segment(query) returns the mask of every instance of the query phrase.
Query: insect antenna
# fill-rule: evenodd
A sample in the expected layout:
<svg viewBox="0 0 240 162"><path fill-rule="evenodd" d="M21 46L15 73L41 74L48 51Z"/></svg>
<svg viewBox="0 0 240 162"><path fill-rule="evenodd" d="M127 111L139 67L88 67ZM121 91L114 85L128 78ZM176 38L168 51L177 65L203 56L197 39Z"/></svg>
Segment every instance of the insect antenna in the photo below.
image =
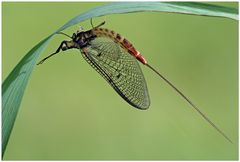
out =
<svg viewBox="0 0 240 162"><path fill-rule="evenodd" d="M224 132L219 129L204 113L200 111L200 109L189 99L178 89L168 80L156 70L151 66L148 64L145 65L148 67L164 80L166 82L176 91L177 91L179 95L180 95L195 109L209 124L213 127L223 136L230 142L233 143L230 138L227 137Z"/></svg>

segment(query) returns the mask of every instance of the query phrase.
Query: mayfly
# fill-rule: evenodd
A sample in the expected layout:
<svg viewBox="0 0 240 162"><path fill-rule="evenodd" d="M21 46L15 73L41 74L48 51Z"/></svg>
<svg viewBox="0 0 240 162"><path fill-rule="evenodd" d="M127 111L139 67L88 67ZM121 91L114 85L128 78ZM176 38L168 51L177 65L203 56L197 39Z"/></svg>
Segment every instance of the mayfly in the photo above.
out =
<svg viewBox="0 0 240 162"><path fill-rule="evenodd" d="M151 66L150 66L146 60L141 54L128 40L115 31L104 28L99 28L106 23L104 22L94 27L91 20L92 29L85 31L81 29L79 30L71 36L68 35L62 32L57 33L62 34L70 38L72 40L66 41L67 40L62 41L56 52L48 56L39 62L37 65L42 64L46 60L61 51L65 51L69 49L79 49L81 52L83 57L113 88L123 99L131 105L139 109L146 110L150 105L150 101L146 84L145 79L137 60L149 68L153 71L167 83L180 95L214 128L230 142L233 142L204 114L178 89L168 80L156 70Z"/></svg>

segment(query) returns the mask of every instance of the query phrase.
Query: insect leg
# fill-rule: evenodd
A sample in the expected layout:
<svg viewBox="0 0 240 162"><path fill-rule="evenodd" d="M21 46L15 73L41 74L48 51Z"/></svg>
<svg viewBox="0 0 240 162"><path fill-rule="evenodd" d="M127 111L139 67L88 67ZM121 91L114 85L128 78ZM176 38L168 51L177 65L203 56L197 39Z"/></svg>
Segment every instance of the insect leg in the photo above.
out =
<svg viewBox="0 0 240 162"><path fill-rule="evenodd" d="M92 28L98 28L106 23L104 22L106 21L104 21L95 27L94 26L92 21L92 17L90 20L90 21Z"/></svg>
<svg viewBox="0 0 240 162"><path fill-rule="evenodd" d="M67 41L62 41L60 45L56 51L56 52L51 54L43 59L39 62L36 64L38 65L42 64L44 61L56 54L60 52L61 48L64 52L66 49L67 45Z"/></svg>

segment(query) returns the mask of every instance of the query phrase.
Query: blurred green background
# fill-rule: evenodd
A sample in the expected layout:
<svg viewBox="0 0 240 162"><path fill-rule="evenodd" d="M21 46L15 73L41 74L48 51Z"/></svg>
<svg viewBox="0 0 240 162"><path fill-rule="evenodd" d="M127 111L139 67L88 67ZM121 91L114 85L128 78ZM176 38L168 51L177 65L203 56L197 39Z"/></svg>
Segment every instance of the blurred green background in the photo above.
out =
<svg viewBox="0 0 240 162"><path fill-rule="evenodd" d="M94 19L95 25L106 19L106 27L114 30L120 33L133 43L138 50L142 53L151 65L157 69L180 89L217 125L235 142L231 144L226 140L215 130L171 88L146 67L141 66L147 82L152 106L146 111L141 111L130 106L109 86L107 82L86 63L78 50L70 50L59 54L42 65L35 68L28 85L4 156L4 160L142 160L238 160L238 22L230 19L165 13L144 12L146 13L138 13L111 15ZM2 77L3 81L24 55L37 43L73 17L92 8L106 3L30 3L2 2ZM68 38L61 35L56 35L47 48L42 54L42 58L54 52L58 47L61 41ZM80 25L85 29L91 28L90 22L87 21L63 31L70 35L78 29ZM238 3L211 3L238 8Z"/></svg>

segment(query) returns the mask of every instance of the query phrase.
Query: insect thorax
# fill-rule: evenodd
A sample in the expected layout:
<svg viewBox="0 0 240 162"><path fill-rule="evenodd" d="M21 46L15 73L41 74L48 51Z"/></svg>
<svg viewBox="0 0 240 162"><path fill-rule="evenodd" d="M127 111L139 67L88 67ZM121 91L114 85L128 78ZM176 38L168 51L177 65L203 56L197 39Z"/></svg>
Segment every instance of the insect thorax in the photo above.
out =
<svg viewBox="0 0 240 162"><path fill-rule="evenodd" d="M74 42L81 48L83 48L89 45L90 41L92 41L95 37L96 39L96 35L91 31L93 30L88 30L90 31L81 32L74 34L76 35L73 39Z"/></svg>

